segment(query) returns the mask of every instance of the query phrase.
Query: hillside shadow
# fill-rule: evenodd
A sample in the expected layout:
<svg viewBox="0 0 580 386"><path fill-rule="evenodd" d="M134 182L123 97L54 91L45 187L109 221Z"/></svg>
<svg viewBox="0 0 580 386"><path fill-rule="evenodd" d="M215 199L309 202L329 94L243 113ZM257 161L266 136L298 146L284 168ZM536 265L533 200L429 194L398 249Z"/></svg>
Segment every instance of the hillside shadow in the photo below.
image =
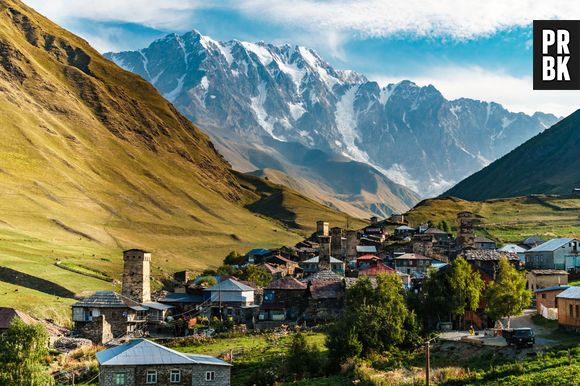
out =
<svg viewBox="0 0 580 386"><path fill-rule="evenodd" d="M67 298L74 298L74 293L60 285L44 279L21 272L7 267L0 267L0 280L7 283L24 287L46 293L50 295Z"/></svg>

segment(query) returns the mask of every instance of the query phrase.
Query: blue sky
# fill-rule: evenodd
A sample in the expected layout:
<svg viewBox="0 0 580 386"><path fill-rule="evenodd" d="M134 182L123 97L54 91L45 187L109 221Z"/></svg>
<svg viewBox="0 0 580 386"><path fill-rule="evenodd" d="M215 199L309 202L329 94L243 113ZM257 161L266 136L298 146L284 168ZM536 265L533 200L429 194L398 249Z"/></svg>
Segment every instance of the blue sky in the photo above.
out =
<svg viewBox="0 0 580 386"><path fill-rule="evenodd" d="M565 116L575 110L580 93L575 91L532 91L531 23L532 19L580 18L580 3L569 1L540 2L528 0L511 1L489 0L485 2L461 0L441 0L434 2L415 0L297 0L293 1L239 0L204 1L198 0L102 0L95 2L80 0L25 0L26 3L61 25L86 39L101 52L137 49L147 46L151 41L172 32L183 32L193 29L220 41L232 39L297 44L312 48L336 68L355 70L382 84L408 79L422 85L433 84L448 98L468 97L499 102L514 111L543 111Z"/></svg>

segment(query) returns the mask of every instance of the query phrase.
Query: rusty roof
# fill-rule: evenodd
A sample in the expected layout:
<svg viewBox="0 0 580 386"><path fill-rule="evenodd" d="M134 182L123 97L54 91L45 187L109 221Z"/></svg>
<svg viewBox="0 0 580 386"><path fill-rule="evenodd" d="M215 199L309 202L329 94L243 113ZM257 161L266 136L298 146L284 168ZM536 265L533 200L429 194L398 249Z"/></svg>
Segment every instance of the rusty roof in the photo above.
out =
<svg viewBox="0 0 580 386"><path fill-rule="evenodd" d="M336 299L342 297L345 291L345 288L342 280L330 280L318 279L316 280L312 280L309 284L310 295L314 299Z"/></svg>
<svg viewBox="0 0 580 386"><path fill-rule="evenodd" d="M307 285L293 277L287 276L277 280L270 283L265 289L280 290L303 290L307 288Z"/></svg>
<svg viewBox="0 0 580 386"><path fill-rule="evenodd" d="M5 307L0 307L0 329L8 329L10 326L13 320L17 318L21 320L26 324L32 324L38 322L34 318L23 312L13 308Z"/></svg>

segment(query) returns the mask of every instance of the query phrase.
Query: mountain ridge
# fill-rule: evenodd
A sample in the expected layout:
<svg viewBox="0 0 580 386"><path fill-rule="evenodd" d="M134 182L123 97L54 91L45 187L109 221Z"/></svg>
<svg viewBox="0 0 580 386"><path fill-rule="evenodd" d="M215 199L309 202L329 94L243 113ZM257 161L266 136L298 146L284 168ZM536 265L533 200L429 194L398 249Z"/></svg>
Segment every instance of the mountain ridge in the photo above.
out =
<svg viewBox="0 0 580 386"><path fill-rule="evenodd" d="M572 189L580 187L580 163L578 159L577 145L580 138L578 128L580 124L580 109L524 143L503 157L465 179L443 194L447 196L454 196L470 200L480 200L528 195L533 194L555 194L568 195L572 194Z"/></svg>
<svg viewBox="0 0 580 386"><path fill-rule="evenodd" d="M521 113L512 113L495 102L483 102L466 98L448 100L432 85L420 87L408 80L382 87L353 71L335 69L311 49L289 44L278 46L262 42L252 43L235 40L220 42L202 35L196 30L181 35L172 34L158 40L142 50L104 54L110 59L150 81L187 116L208 131L216 142L220 136L231 135L235 141L256 142L261 145L263 137L268 136L283 141L298 142L308 147L343 155L356 161L369 164L391 180L426 196L442 192L454 183L481 168L558 120L551 114L538 113L531 116ZM246 160L226 156L237 170L251 172L271 165L254 165Z"/></svg>

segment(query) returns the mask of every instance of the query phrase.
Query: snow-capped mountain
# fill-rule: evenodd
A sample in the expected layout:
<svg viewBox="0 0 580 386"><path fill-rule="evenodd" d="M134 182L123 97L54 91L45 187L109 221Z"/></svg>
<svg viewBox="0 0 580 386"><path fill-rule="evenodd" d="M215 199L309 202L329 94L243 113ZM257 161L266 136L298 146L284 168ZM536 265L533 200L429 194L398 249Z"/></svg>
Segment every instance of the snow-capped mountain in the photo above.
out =
<svg viewBox="0 0 580 386"><path fill-rule="evenodd" d="M212 135L222 152L235 168L245 171L257 169L281 169L278 165L264 164L263 157L249 156L245 150L249 144L268 153L276 152L264 143L264 137L281 142L296 142L310 149L317 149L371 165L392 180L426 196L437 194L498 158L557 121L554 115L537 113L532 116L509 112L499 104L466 99L448 100L433 86L420 87L408 80L384 87L356 72L336 70L310 49L298 46L233 41L220 42L193 31L182 35L171 34L138 51L105 54L114 62L148 80L186 115Z"/></svg>

